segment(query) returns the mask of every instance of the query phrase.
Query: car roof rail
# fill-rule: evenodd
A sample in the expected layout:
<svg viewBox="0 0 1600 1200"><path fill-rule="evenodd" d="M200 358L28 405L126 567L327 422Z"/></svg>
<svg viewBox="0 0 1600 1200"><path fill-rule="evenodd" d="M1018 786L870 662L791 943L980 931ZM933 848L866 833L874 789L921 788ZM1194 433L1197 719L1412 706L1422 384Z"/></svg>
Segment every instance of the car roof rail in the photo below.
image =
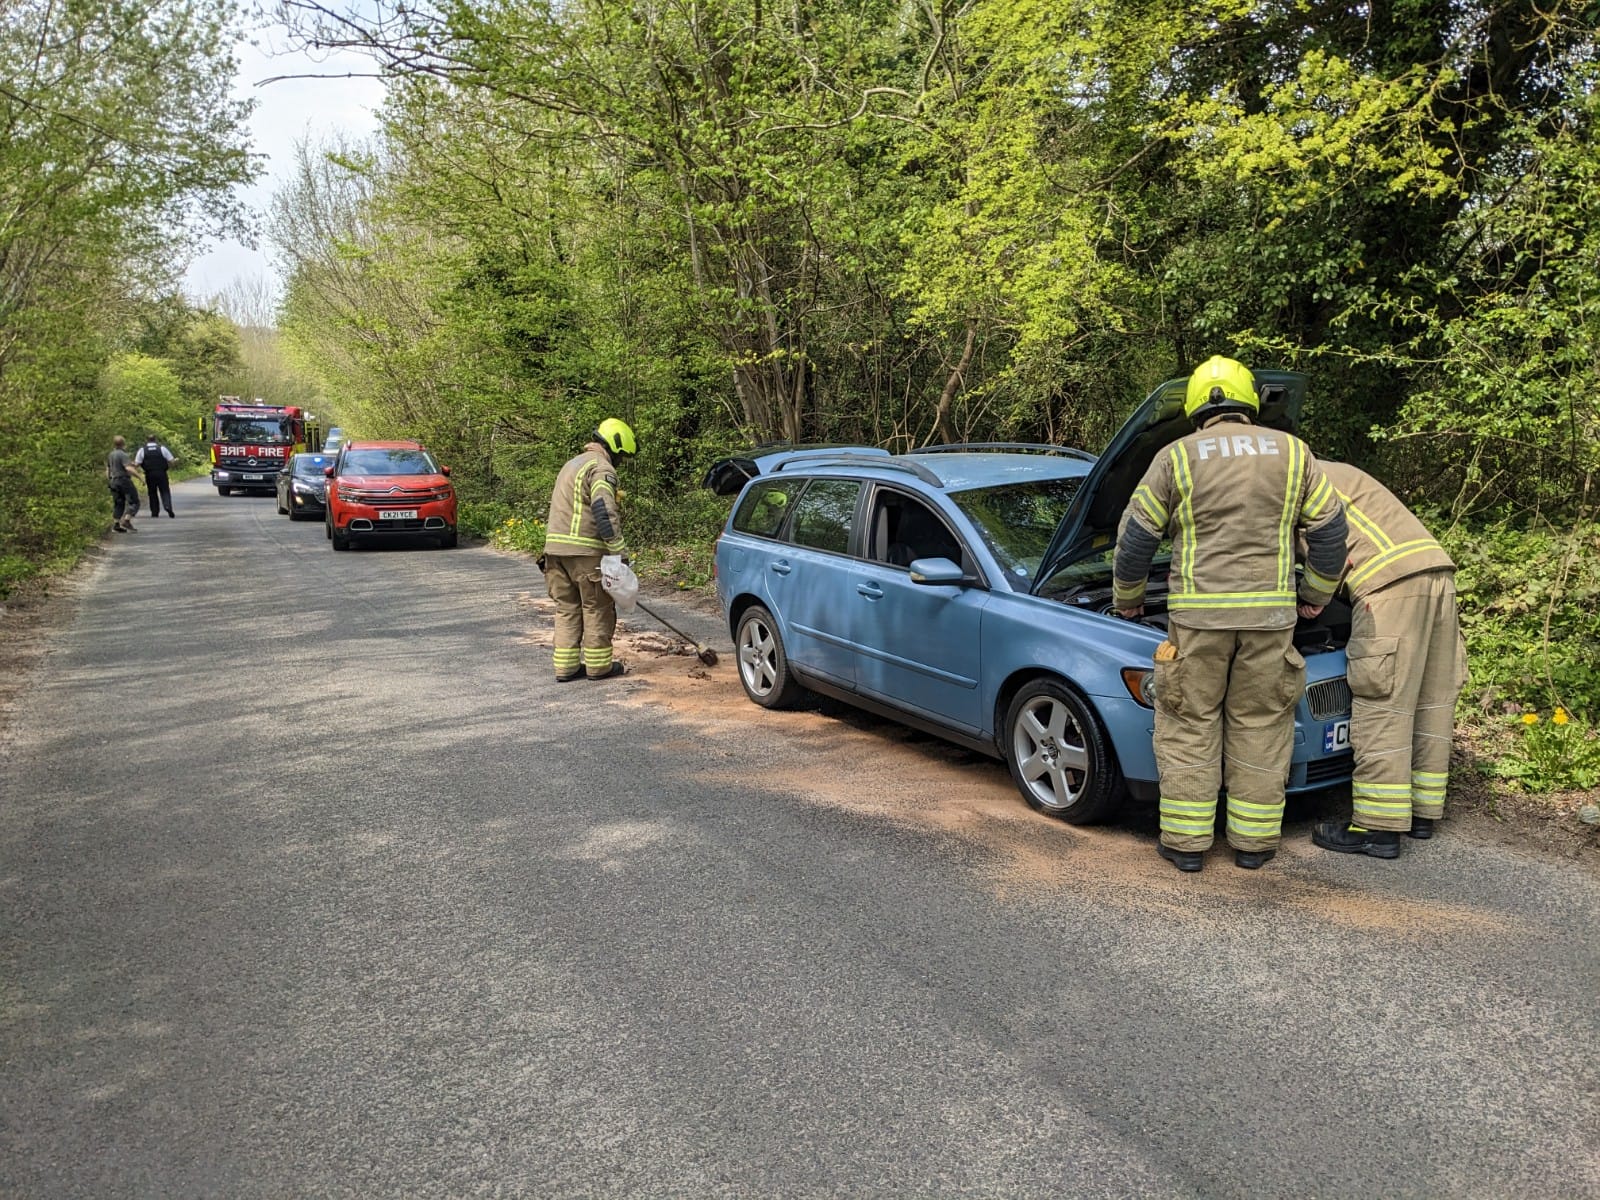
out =
<svg viewBox="0 0 1600 1200"><path fill-rule="evenodd" d="M772 467L773 474L792 466L814 467L819 466L851 466L892 470L909 473L933 487L944 488L944 483L934 472L920 464L891 456L852 455L824 456L811 454L785 459Z"/></svg>
<svg viewBox="0 0 1600 1200"><path fill-rule="evenodd" d="M1006 452L1029 453L1077 458L1091 462L1097 459L1096 455L1080 449L1045 443L1003 442L939 443L916 448L907 452L913 454L929 454L967 452Z"/></svg>

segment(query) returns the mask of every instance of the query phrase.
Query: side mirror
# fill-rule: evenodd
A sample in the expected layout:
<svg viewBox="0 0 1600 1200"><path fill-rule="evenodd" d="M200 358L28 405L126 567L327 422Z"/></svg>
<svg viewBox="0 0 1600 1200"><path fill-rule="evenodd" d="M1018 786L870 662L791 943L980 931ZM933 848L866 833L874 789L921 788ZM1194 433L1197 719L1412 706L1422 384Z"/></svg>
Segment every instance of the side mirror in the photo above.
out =
<svg viewBox="0 0 1600 1200"><path fill-rule="evenodd" d="M938 557L915 560L909 565L910 578L913 583L924 585L958 585L964 582L966 577L961 566L948 558Z"/></svg>
<svg viewBox="0 0 1600 1200"><path fill-rule="evenodd" d="M334 467L330 466L328 467L324 467L322 472L325 477L332 478L335 471Z"/></svg>
<svg viewBox="0 0 1600 1200"><path fill-rule="evenodd" d="M451 473L451 468L448 466L440 466L440 472L441 474L448 477Z"/></svg>

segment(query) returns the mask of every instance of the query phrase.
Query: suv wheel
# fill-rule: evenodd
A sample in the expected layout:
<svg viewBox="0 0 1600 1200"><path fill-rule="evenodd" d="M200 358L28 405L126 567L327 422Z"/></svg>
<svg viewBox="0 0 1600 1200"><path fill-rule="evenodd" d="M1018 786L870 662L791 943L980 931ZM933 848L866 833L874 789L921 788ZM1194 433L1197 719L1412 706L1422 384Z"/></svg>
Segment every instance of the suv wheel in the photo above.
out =
<svg viewBox="0 0 1600 1200"><path fill-rule="evenodd" d="M334 551L346 551L350 549L353 541L347 533L343 533L330 524L329 529L329 539L330 537Z"/></svg>
<svg viewBox="0 0 1600 1200"><path fill-rule="evenodd" d="M1095 712L1075 690L1055 679L1039 679L1026 684L1011 701L1004 721L1002 747L1014 781L1030 805L1042 813L1076 824L1087 824L1102 819L1116 807L1121 791L1121 778L1109 740Z"/></svg>
<svg viewBox="0 0 1600 1200"><path fill-rule="evenodd" d="M753 605L740 617L735 638L740 679L749 699L770 710L790 707L804 694L805 688L792 676L776 622L771 613L761 605Z"/></svg>
<svg viewBox="0 0 1600 1200"><path fill-rule="evenodd" d="M233 490L231 487L223 486L218 486L217 489L219 496L227 497L231 495Z"/></svg>

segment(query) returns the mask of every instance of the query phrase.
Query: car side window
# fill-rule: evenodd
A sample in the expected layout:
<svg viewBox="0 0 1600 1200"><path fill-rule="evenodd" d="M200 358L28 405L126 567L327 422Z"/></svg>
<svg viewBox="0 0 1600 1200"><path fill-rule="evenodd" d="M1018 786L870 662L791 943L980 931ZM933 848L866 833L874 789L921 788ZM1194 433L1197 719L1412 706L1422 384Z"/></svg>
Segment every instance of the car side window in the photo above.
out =
<svg viewBox="0 0 1600 1200"><path fill-rule="evenodd" d="M865 556L875 561L905 568L918 559L943 558L964 565L963 546L942 519L924 502L907 494L880 488L873 500Z"/></svg>
<svg viewBox="0 0 1600 1200"><path fill-rule="evenodd" d="M794 506L795 510L789 537L795 544L838 553L847 553L861 486L859 482L844 480L816 480L801 496Z"/></svg>
<svg viewBox="0 0 1600 1200"><path fill-rule="evenodd" d="M773 538L777 536L795 495L800 491L804 481L798 479L760 480L747 490L734 515L732 527L735 531L761 537Z"/></svg>

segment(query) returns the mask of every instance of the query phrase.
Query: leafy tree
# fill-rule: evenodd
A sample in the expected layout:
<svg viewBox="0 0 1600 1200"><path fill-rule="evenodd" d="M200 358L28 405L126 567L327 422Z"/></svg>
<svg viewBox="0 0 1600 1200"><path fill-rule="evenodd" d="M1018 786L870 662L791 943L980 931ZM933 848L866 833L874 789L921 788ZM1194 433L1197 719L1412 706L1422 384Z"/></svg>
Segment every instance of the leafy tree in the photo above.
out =
<svg viewBox="0 0 1600 1200"><path fill-rule="evenodd" d="M234 9L205 0L21 0L8 6L0 28L0 471L21 501L0 509L0 587L39 563L69 553L100 525L104 494L101 456L112 429L129 417L112 409L98 385L108 359L138 336L140 303L166 289L189 238L199 231L237 228L238 210L230 189L255 173L241 133L249 105L231 99Z"/></svg>

